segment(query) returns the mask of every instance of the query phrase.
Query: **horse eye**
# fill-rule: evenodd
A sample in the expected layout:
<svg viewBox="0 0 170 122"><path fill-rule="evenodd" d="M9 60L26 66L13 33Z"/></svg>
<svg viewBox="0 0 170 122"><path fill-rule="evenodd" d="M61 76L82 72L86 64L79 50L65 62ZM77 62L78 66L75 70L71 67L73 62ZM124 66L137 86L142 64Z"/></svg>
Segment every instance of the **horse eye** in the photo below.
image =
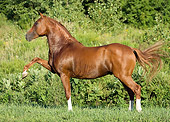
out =
<svg viewBox="0 0 170 122"><path fill-rule="evenodd" d="M35 26L38 25L38 22L35 22L34 24Z"/></svg>

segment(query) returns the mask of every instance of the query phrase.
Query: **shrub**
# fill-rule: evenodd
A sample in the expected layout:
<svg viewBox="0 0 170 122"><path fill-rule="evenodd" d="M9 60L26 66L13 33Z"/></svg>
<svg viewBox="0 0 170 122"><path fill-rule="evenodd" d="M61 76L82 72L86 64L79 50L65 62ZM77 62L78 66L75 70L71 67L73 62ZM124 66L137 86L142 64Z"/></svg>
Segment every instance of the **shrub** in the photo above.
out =
<svg viewBox="0 0 170 122"><path fill-rule="evenodd" d="M25 104L23 103L32 104L37 104L45 106L50 105L52 106L60 104L61 105L65 103L66 103L65 93L59 78L55 76L46 70L39 69L39 70L30 69L29 71L30 75L27 78L23 79L21 77L21 73L10 74L0 80L0 91L1 93L0 98L0 102L3 103L8 103Z"/></svg>
<svg viewBox="0 0 170 122"><path fill-rule="evenodd" d="M21 73L17 73L8 75L0 80L0 103L5 103L26 104L24 103L30 104L46 106L67 105L65 96L64 89L60 80L58 76L53 74L46 70L41 68L37 69L29 69L29 75L26 79L21 79ZM101 78L90 80L71 79L72 99L73 105L86 106L124 106L128 106L129 97L123 86L118 79L114 78L111 74L110 76L106 76ZM170 107L169 99L169 95L170 83L168 78L170 77L169 72L160 72L157 77L154 78L153 81L146 85L146 77L142 78L142 72L141 67L137 66L133 74L133 78L136 82L142 86L142 105L146 106L150 106L155 105L153 106Z"/></svg>
<svg viewBox="0 0 170 122"><path fill-rule="evenodd" d="M162 22L165 24L170 23L170 21L169 17L168 17L170 13L170 9L169 4L170 6L170 1L162 0L158 0L160 1L154 0L150 1L146 0L138 1L140 0L125 0L127 1L122 1L122 7L123 17L125 21L123 22L129 24L130 24L136 27L142 28L145 27L153 27L153 26L158 23L156 21L158 17L161 17Z"/></svg>
<svg viewBox="0 0 170 122"><path fill-rule="evenodd" d="M83 12L83 7L80 1L81 0L62 1L58 1L54 0L50 1L38 0L39 1L35 0L29 1L31 0L26 0L22 1L14 0L11 2L10 0L6 0L1 2L0 7L2 8L0 11L0 12L5 14L6 15L8 19L15 21L19 26L25 29L27 29L34 20L39 16L39 12L45 13L53 17L57 17L58 18L69 22L72 21L72 22L75 21L78 23L83 24L84 18L85 18Z"/></svg>
<svg viewBox="0 0 170 122"><path fill-rule="evenodd" d="M115 31L115 30L117 31L122 25L121 21L120 20L122 17L121 5L119 0L114 0L116 1L111 0L107 0L107 2L102 1L98 0L100 1L96 0L98 1L94 1L94 3L89 5L88 12L89 16L97 26L96 27L97 30L100 31L102 30L102 32L107 31Z"/></svg>
<svg viewBox="0 0 170 122"><path fill-rule="evenodd" d="M152 27L157 24L156 19L159 16L164 24L170 23L170 17L169 19L170 11L170 2L166 0L158 0L160 1L154 0L150 1L146 0L139 1L139 0L86 0L67 0L59 1L53 0L49 1L37 0L13 0L12 2L9 0L3 0L0 4L0 12L6 15L8 19L15 21L19 26L25 29L29 27L33 20L35 20L40 12L44 13L52 17L56 17L60 20L71 22L76 22L79 26L93 28L103 32L106 31L112 31L116 32L122 27L123 23L136 27L141 28Z"/></svg>

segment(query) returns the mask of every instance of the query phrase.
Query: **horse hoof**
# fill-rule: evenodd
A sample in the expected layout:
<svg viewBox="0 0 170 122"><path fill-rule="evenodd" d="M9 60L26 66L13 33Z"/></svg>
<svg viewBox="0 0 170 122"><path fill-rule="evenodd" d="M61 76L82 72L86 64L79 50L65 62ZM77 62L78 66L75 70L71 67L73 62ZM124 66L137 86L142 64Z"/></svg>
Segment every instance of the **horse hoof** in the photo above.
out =
<svg viewBox="0 0 170 122"><path fill-rule="evenodd" d="M138 108L137 111L140 112L142 111L142 108Z"/></svg>
<svg viewBox="0 0 170 122"><path fill-rule="evenodd" d="M27 74L26 69L22 74L22 78L23 80L26 76L27 78L28 72Z"/></svg>

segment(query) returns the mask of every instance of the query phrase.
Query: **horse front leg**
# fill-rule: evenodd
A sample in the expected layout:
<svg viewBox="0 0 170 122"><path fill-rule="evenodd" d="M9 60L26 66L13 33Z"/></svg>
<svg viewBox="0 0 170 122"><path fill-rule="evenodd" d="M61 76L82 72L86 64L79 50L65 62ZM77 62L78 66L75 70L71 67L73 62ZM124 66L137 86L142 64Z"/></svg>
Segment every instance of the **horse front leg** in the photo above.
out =
<svg viewBox="0 0 170 122"><path fill-rule="evenodd" d="M66 98L68 103L68 111L72 111L72 107L71 98L71 90L70 81L70 77L64 74L61 74L60 77L64 87L65 91Z"/></svg>
<svg viewBox="0 0 170 122"><path fill-rule="evenodd" d="M49 62L45 60L37 57L33 59L32 60L29 64L25 65L23 70L22 77L23 78L25 78L27 75L28 74L27 71L34 63L38 63L42 65L44 67L50 71L52 71L51 66L47 63Z"/></svg>

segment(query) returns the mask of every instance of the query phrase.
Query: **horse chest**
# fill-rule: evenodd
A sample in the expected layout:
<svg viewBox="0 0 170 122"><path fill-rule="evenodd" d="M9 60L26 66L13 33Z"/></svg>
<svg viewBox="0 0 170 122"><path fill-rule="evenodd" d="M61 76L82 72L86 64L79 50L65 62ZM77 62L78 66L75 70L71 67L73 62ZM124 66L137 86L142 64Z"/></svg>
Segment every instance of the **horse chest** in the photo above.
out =
<svg viewBox="0 0 170 122"><path fill-rule="evenodd" d="M57 54L53 56L52 65L53 69L59 74L64 73L66 74L71 71L68 71L72 69L72 65L70 64L72 64L71 57L67 57L63 55L61 56L62 55L57 55Z"/></svg>

